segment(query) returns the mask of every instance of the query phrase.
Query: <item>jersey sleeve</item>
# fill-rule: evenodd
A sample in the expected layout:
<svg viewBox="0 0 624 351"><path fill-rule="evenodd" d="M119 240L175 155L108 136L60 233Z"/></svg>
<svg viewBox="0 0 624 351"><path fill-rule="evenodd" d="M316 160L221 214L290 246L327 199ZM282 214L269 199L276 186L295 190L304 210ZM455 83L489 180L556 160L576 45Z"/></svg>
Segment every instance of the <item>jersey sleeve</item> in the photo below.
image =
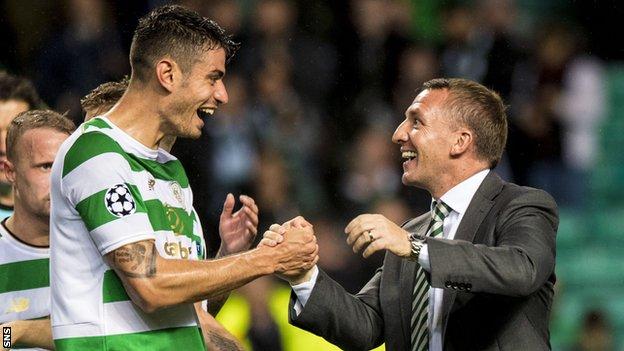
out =
<svg viewBox="0 0 624 351"><path fill-rule="evenodd" d="M124 245L134 242L145 240L155 239L154 231L150 222L145 204L133 178L132 161L123 150L120 145L108 136L100 132L89 132L80 136L68 151L64 160L61 184L62 191L70 203L78 213L100 253L104 255Z"/></svg>

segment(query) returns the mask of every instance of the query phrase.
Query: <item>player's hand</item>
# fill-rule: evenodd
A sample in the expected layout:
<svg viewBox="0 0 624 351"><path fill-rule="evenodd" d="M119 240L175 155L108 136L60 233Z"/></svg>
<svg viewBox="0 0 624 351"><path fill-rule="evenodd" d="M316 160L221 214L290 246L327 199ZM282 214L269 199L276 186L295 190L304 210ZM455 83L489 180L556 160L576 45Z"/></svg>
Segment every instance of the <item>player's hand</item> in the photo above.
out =
<svg viewBox="0 0 624 351"><path fill-rule="evenodd" d="M265 231L261 240L258 245L258 247L265 246L273 247L277 245L283 241L286 230L284 227L278 224L274 224L270 226L269 230Z"/></svg>
<svg viewBox="0 0 624 351"><path fill-rule="evenodd" d="M308 222L303 216L298 216L294 218L282 224L283 225L275 224L271 225L269 229L264 233L263 238L258 245L258 247L263 246L268 246L272 247L283 241L283 235L288 229L293 228L313 228L312 224Z"/></svg>
<svg viewBox="0 0 624 351"><path fill-rule="evenodd" d="M411 245L408 238L409 233L382 215L378 214L364 214L358 216L354 219L346 226L345 231L347 244L350 245L355 253L363 250L363 257L367 258L379 250L388 250L400 257L409 257L411 253Z"/></svg>
<svg viewBox="0 0 624 351"><path fill-rule="evenodd" d="M228 194L226 198L220 218L219 228L219 232L221 239L221 246L219 250L219 256L224 256L240 252L249 249L257 233L258 219L258 208L254 200L250 197L242 194L239 198L243 206L239 210L234 213L235 199L232 194Z"/></svg>
<svg viewBox="0 0 624 351"><path fill-rule="evenodd" d="M275 272L278 277L289 282L290 284L295 285L309 280L314 267L318 261L318 246L313 232L312 227L298 228L291 227L289 230L277 225L270 227L276 230L283 231L283 233L270 230L266 232L263 240L273 240L277 242L272 248L275 252L276 263Z"/></svg>

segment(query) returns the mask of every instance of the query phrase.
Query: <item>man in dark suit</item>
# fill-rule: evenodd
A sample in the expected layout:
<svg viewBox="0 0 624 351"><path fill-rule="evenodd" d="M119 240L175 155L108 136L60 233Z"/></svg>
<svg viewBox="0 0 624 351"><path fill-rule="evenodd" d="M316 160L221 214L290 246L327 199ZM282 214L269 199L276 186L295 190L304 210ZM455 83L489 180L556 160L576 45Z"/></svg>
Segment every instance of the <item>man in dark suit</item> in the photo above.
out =
<svg viewBox="0 0 624 351"><path fill-rule="evenodd" d="M424 84L420 93L405 113L406 118L394 132L393 141L401 146L404 184L425 189L432 195L432 210L399 226L379 214L365 214L357 217L345 227L347 243L366 257L379 250L386 250L384 264L357 295L351 295L318 268L283 275L293 286L289 315L291 323L319 335L346 350L368 350L385 342L387 350L550 350L548 322L555 280L555 241L558 219L555 201L545 192L504 182L491 170L499 162L506 141L507 125L503 102L498 95L477 83L461 79L435 79ZM294 224L307 225L301 220L272 226L263 239L263 244L272 245L281 240L280 236Z"/></svg>

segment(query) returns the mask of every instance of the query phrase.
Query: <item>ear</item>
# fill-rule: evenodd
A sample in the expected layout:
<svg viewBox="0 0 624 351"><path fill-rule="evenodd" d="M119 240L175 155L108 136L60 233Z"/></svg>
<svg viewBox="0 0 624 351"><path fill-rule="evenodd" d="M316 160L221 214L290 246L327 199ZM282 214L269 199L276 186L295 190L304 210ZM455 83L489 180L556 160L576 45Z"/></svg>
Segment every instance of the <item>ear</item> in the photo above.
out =
<svg viewBox="0 0 624 351"><path fill-rule="evenodd" d="M474 142L474 137L472 131L465 129L460 129L453 133L453 144L450 153L452 157L458 157L467 152L471 146Z"/></svg>
<svg viewBox="0 0 624 351"><path fill-rule="evenodd" d="M0 167L1 171L3 171L9 183L14 184L15 184L15 177L16 179L15 172L15 165L10 161L6 159L0 161Z"/></svg>
<svg viewBox="0 0 624 351"><path fill-rule="evenodd" d="M176 81L181 78L181 72L177 64L172 60L168 58L164 58L157 62L156 67L156 75L158 83L165 89L169 92L173 91L175 87Z"/></svg>

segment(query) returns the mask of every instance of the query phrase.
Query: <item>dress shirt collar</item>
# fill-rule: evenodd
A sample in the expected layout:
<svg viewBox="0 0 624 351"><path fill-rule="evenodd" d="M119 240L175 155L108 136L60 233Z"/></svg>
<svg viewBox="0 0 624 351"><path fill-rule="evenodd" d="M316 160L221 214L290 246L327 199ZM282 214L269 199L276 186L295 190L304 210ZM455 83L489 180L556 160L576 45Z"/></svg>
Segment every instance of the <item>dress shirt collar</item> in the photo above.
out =
<svg viewBox="0 0 624 351"><path fill-rule="evenodd" d="M486 169L477 173L466 179L452 188L443 195L441 196L440 200L446 204L454 211L461 215L466 211L474 195L491 169ZM433 210L433 201L436 199L432 199L431 209Z"/></svg>

